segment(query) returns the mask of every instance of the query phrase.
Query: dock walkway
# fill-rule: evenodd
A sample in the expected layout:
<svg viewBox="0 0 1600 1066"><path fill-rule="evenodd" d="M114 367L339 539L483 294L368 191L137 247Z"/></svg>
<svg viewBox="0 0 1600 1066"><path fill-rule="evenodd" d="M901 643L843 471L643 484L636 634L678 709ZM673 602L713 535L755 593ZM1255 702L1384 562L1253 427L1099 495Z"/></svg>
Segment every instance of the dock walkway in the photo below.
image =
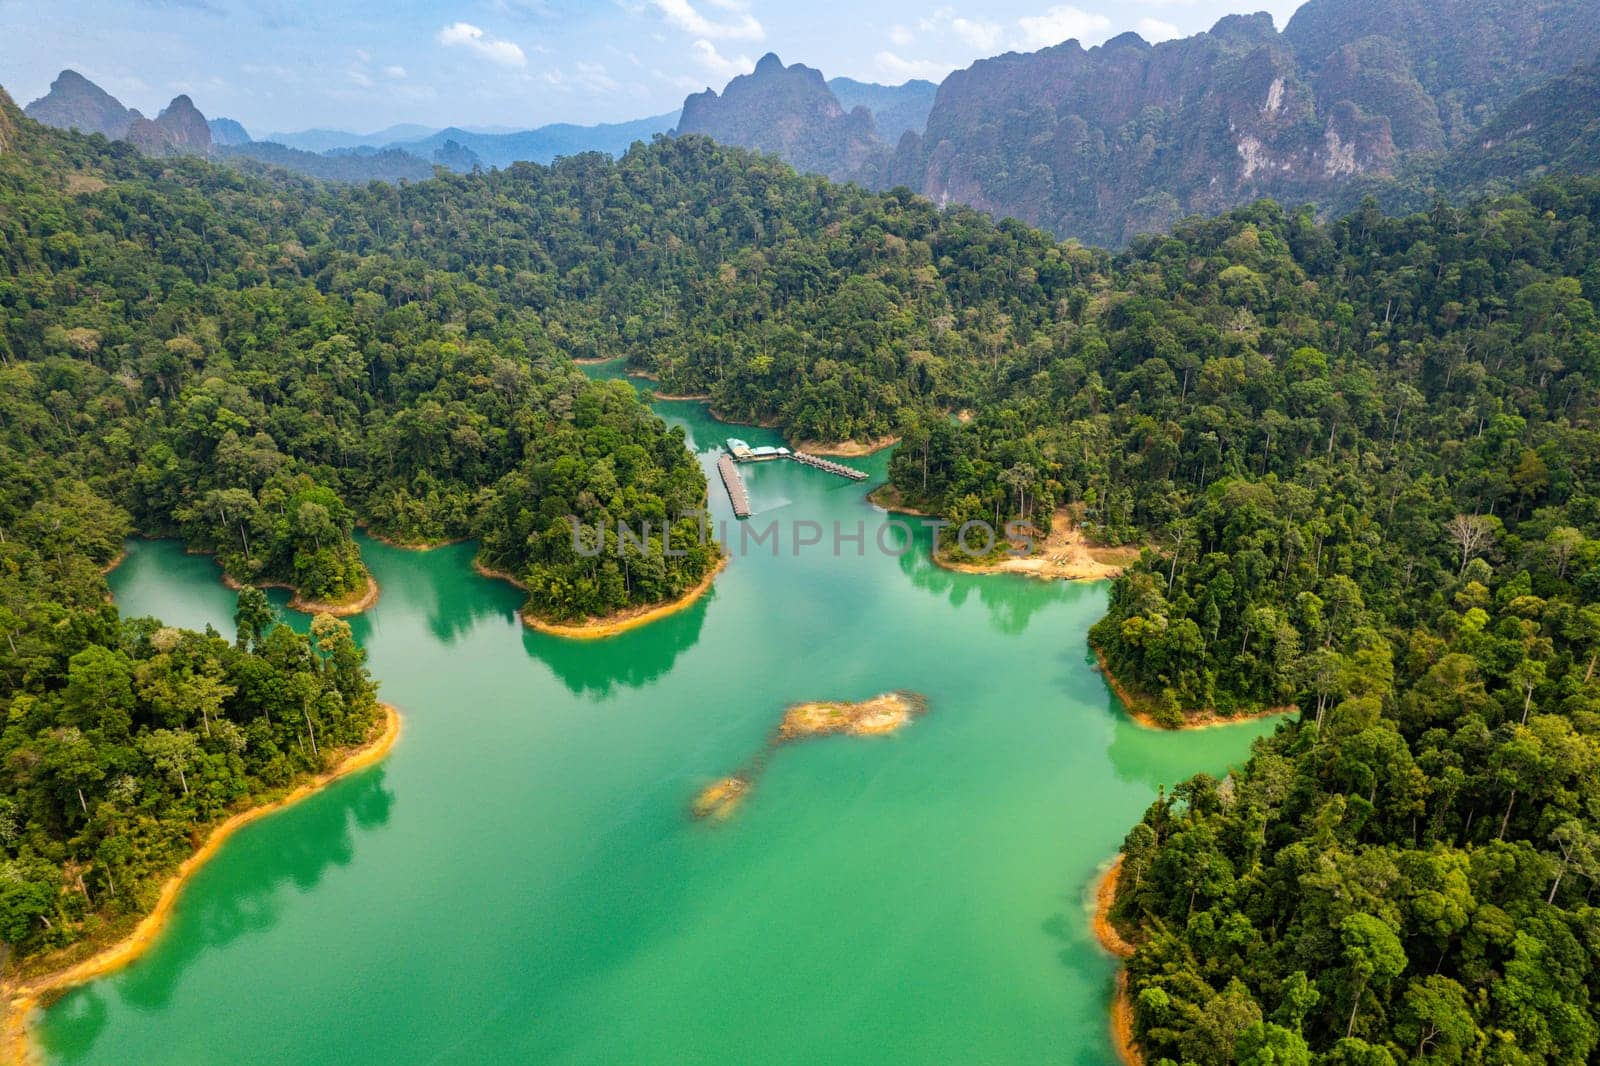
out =
<svg viewBox="0 0 1600 1066"><path fill-rule="evenodd" d="M803 452L795 451L789 456L795 461L808 466L855 481L864 480L869 476L864 472L827 459L811 455Z"/></svg>
<svg viewBox="0 0 1600 1066"><path fill-rule="evenodd" d="M718 460L718 469L731 503L736 518L748 518L751 513L747 489L731 455L723 454Z"/></svg>

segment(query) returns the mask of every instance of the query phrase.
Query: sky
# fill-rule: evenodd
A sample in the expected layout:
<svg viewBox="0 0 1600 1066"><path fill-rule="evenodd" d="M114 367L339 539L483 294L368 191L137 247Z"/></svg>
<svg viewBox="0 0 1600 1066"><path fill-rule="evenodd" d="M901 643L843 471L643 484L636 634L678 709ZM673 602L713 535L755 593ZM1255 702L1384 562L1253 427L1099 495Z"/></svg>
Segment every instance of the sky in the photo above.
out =
<svg viewBox="0 0 1600 1066"><path fill-rule="evenodd" d="M326 127L366 133L397 123L521 129L558 121L585 123L620 121L675 111L689 92L721 87L768 52L836 74L894 85L916 76L937 81L950 71L1004 51L1033 51L1075 37L1088 47L1130 29L1153 41L1200 32L1228 13L1268 10L1281 28L1300 0L1084 0L1062 5L1043 0L958 0L946 6L908 0L404 0L0 0L0 82L21 105L44 94L60 69L74 68L132 107L154 116L175 94L187 92L206 116L237 118L254 135Z"/></svg>

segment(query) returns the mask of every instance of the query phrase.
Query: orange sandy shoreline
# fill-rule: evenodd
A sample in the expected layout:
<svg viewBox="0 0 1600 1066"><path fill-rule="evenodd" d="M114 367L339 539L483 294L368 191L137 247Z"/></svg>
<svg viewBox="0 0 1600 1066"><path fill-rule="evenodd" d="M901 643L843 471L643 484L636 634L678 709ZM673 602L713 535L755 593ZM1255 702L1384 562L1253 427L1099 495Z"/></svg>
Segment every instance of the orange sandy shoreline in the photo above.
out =
<svg viewBox="0 0 1600 1066"><path fill-rule="evenodd" d="M1119 853L1100 878L1095 889L1095 907L1092 923L1094 935L1102 948L1121 961L1133 956L1134 948L1119 933L1110 920L1110 911L1115 901L1124 857ZM1143 1066L1144 1058L1134 1040L1132 1006L1128 993L1126 968L1119 966L1109 1020L1113 1047L1119 1061L1125 1066Z"/></svg>
<svg viewBox="0 0 1600 1066"><path fill-rule="evenodd" d="M713 587L715 579L729 563L729 556L723 555L712 569L693 587L676 599L665 603L629 609L615 614L577 624L560 624L547 622L530 614L526 608L518 612L524 624L538 632L570 639L589 640L608 638L648 624L678 612L692 605ZM483 577L504 581L526 592L522 582L510 574L488 568L475 559L473 563L474 570Z"/></svg>
<svg viewBox="0 0 1600 1066"><path fill-rule="evenodd" d="M125 967L137 960L151 947L166 924L188 881L240 828L313 795L335 781L380 762L392 749L401 734L401 717L394 706L382 702L383 728L370 742L349 751L334 768L298 786L281 798L238 812L215 826L202 846L180 864L176 872L162 886L155 905L128 936L84 960L38 978L4 985L5 1016L0 1044L7 1062L20 1065L35 1060L27 1029L33 1013L47 999Z"/></svg>
<svg viewBox="0 0 1600 1066"><path fill-rule="evenodd" d="M857 458L869 456L900 443L901 437L890 435L865 441L849 440L828 443L822 442L798 442L793 445L793 449L817 456L843 458Z"/></svg>

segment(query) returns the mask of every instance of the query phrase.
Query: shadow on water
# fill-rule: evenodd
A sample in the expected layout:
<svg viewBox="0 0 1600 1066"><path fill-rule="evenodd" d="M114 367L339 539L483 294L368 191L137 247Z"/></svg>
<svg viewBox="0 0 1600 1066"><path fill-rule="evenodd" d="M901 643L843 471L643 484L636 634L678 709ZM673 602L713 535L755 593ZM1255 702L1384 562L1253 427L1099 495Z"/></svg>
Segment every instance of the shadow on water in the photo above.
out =
<svg viewBox="0 0 1600 1066"><path fill-rule="evenodd" d="M223 891L185 891L185 898L161 937L158 958L67 993L51 1010L51 1025L35 1030L47 1055L67 1046L82 1054L97 1038L108 1016L107 1001L113 995L144 1012L159 1010L168 1005L177 982L199 955L248 934L268 931L277 924L284 899L279 890L291 886L301 895L314 891L330 868L348 866L355 857L358 832L378 829L389 822L396 796L385 784L385 770L379 766L331 786L312 803L299 805L247 828L229 842L223 853L197 874L197 878L218 879Z"/></svg>
<svg viewBox="0 0 1600 1066"><path fill-rule="evenodd" d="M910 525L914 534L914 547L898 557L899 568L914 586L959 608L975 595L986 611L995 630L1006 635L1016 635L1025 631L1034 615L1053 601L1049 595L1019 595L1017 582L1028 582L1034 579L1016 575L970 575L948 570L933 562L930 553L932 545L932 527L917 519L901 515L893 517Z"/></svg>
<svg viewBox="0 0 1600 1066"><path fill-rule="evenodd" d="M381 611L385 600L399 600L418 609L426 619L429 631L443 644L452 645L485 618L513 619L526 595L506 582L480 578L471 567L477 548L476 542L463 542L423 551L403 550L363 536L358 538L363 555L376 574L381 572L382 595L377 608ZM356 638L365 639L371 626L366 614L349 618ZM473 586L477 579L493 586L493 590Z"/></svg>
<svg viewBox="0 0 1600 1066"><path fill-rule="evenodd" d="M680 655L698 642L709 605L716 595L714 588L690 607L635 631L600 640L574 640L554 637L523 627L523 644L530 656L544 663L569 691L576 695L607 696L619 687L639 688L661 678L670 670Z"/></svg>

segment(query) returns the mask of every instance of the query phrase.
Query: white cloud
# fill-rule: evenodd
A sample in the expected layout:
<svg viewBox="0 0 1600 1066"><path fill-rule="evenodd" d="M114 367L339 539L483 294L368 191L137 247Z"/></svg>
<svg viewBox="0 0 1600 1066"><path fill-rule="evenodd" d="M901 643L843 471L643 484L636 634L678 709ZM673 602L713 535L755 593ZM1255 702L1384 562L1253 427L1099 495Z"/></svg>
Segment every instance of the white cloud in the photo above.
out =
<svg viewBox="0 0 1600 1066"><path fill-rule="evenodd" d="M889 30L889 38L891 43L899 47L909 46L914 40L914 33L907 27L897 23Z"/></svg>
<svg viewBox="0 0 1600 1066"><path fill-rule="evenodd" d="M898 82L916 78L921 78L939 81L954 68L951 64L924 60L907 59L889 50L882 50L875 54L875 62L881 75L888 79Z"/></svg>
<svg viewBox="0 0 1600 1066"><path fill-rule="evenodd" d="M754 69L754 62L746 55L741 54L735 57L723 57L711 41L702 38L694 41L691 47L691 57L702 67L715 77L725 80L730 79L734 76L747 73Z"/></svg>
<svg viewBox="0 0 1600 1066"><path fill-rule="evenodd" d="M731 21L721 21L708 18L702 14L687 0L651 0L654 6L673 24L684 31L702 38L758 41L765 38L765 30L744 5L733 0L710 0L714 6L732 16Z"/></svg>
<svg viewBox="0 0 1600 1066"><path fill-rule="evenodd" d="M1137 25L1137 30L1142 37L1153 43L1177 38L1181 32L1177 26L1169 22L1151 17L1145 17L1140 19Z"/></svg>
<svg viewBox="0 0 1600 1066"><path fill-rule="evenodd" d="M394 80L404 80L407 76L407 71L403 66L397 65L390 65L384 67L382 72L387 79Z"/></svg>
<svg viewBox="0 0 1600 1066"><path fill-rule="evenodd" d="M704 82L689 75L675 74L669 74L659 69L652 69L651 73L655 78L684 92L697 92L708 87Z"/></svg>
<svg viewBox="0 0 1600 1066"><path fill-rule="evenodd" d="M465 47L484 59L502 66L522 68L528 63L524 52L516 43L491 37L477 26L464 22L457 22L440 30L436 37L439 44L448 47Z"/></svg>
<svg viewBox="0 0 1600 1066"><path fill-rule="evenodd" d="M967 44L986 53L994 51L1004 39L1004 27L997 23L979 19L969 19L962 17L956 17L950 21L950 28Z"/></svg>
<svg viewBox="0 0 1600 1066"><path fill-rule="evenodd" d="M371 86L372 82L369 76L360 70L350 70L348 73L349 80L354 84L363 88L367 88Z"/></svg>
<svg viewBox="0 0 1600 1066"><path fill-rule="evenodd" d="M1054 6L1039 16L1026 16L1018 19L1019 46L1029 49L1039 49L1059 44L1071 38L1086 44L1094 43L1105 38L1111 26L1110 19L1102 15L1083 11L1068 5Z"/></svg>

